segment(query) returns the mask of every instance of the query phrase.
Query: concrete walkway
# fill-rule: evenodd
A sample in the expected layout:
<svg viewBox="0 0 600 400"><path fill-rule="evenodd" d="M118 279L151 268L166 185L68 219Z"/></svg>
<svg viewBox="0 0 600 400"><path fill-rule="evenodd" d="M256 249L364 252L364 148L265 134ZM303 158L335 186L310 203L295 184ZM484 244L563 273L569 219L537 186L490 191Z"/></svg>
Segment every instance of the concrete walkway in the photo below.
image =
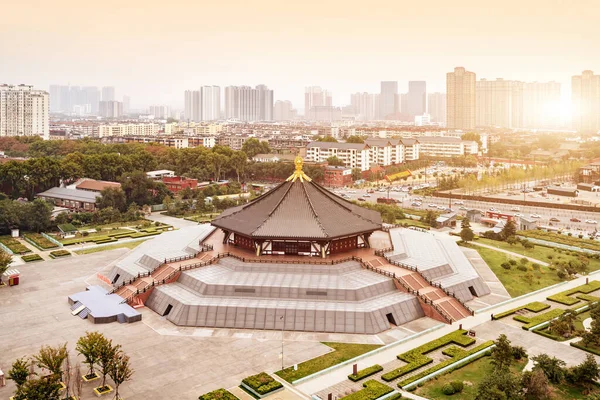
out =
<svg viewBox="0 0 600 400"><path fill-rule="evenodd" d="M198 223L193 221L189 221L182 218L173 217L158 213L153 213L150 215L146 216L146 219L153 221L157 221L165 224L170 225L177 229L198 225Z"/></svg>
<svg viewBox="0 0 600 400"><path fill-rule="evenodd" d="M413 339L390 346L384 350L369 356L365 357L357 362L359 370L377 364L382 365L395 360L397 355L426 343L458 329L460 324L465 329L473 329L477 331L477 327L491 320L491 314L505 311L535 301L544 302L548 296L576 287L585 283L586 277L580 277L564 284L541 291L534 294L522 296L469 317L431 332L424 334ZM352 365L345 365L328 371L311 379L305 381L296 386L298 390L308 395L321 391L339 382L346 380L348 374L352 373ZM526 334L533 335L535 340L539 337L534 333L522 331ZM585 354L583 351L573 348L581 353L583 358ZM595 279L591 275L590 280Z"/></svg>
<svg viewBox="0 0 600 400"><path fill-rule="evenodd" d="M525 258L529 260L529 261L533 263L537 263L543 266L549 266L549 263L533 258L517 253L502 249L494 246L481 243L476 242L478 241L473 241L468 243L470 243L470 244L482 247L487 248L500 252L510 255L516 258Z"/></svg>

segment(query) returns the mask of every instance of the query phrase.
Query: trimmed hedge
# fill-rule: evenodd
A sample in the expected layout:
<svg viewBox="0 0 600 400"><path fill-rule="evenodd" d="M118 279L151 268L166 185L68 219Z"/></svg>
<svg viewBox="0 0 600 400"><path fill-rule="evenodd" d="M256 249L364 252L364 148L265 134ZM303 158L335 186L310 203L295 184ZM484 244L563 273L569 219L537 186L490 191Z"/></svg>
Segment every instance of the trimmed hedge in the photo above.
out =
<svg viewBox="0 0 600 400"><path fill-rule="evenodd" d="M28 254L30 255L25 255L21 256L22 260L25 262L31 262L43 260L43 258L37 254Z"/></svg>
<svg viewBox="0 0 600 400"><path fill-rule="evenodd" d="M29 234L25 234L24 237L26 239L39 248L45 250L60 247L42 235L38 233L31 233Z"/></svg>
<svg viewBox="0 0 600 400"><path fill-rule="evenodd" d="M543 314L532 316L534 317L527 317L518 315L513 317L514 320L526 324L522 326L522 329L527 330L539 324L550 321L560 316L566 312L571 310L557 309L553 309Z"/></svg>
<svg viewBox="0 0 600 400"><path fill-rule="evenodd" d="M264 395L273 391L279 389L283 387L283 385L268 374L264 372L245 378L242 382L260 395Z"/></svg>
<svg viewBox="0 0 600 400"><path fill-rule="evenodd" d="M398 387L402 388L443 368L460 361L465 358L489 347L493 345L495 341L491 340L479 345L471 349L466 351L455 346L449 348L443 351L443 354L450 356L451 358L441 362L432 367L414 375L398 383ZM469 363L485 356L485 351L478 356L469 361ZM457 368L464 366L464 364L447 371L448 373Z"/></svg>
<svg viewBox="0 0 600 400"><path fill-rule="evenodd" d="M343 397L339 400L375 400L387 394L391 393L394 389L380 382L374 380L370 380L363 383L364 389Z"/></svg>
<svg viewBox="0 0 600 400"><path fill-rule="evenodd" d="M31 252L31 250L21 243L16 239L9 236L4 236L6 237L0 237L0 243L1 243L8 248L15 254L18 255L25 254Z"/></svg>
<svg viewBox="0 0 600 400"><path fill-rule="evenodd" d="M433 362L433 360L425 355L425 354L452 343L465 347L475 343L475 339L465 335L468 334L466 330L458 330L456 331L424 344L403 354L398 355L397 358L409 364L382 375L382 379L386 381L391 381L426 365Z"/></svg>
<svg viewBox="0 0 600 400"><path fill-rule="evenodd" d="M97 244L101 244L110 243L118 241L118 239L116 238L105 238L107 239L97 240L93 241Z"/></svg>
<svg viewBox="0 0 600 400"><path fill-rule="evenodd" d="M548 304L536 301L504 312L498 314L494 314L493 317L494 320L497 320L522 310L526 310L537 313L551 307Z"/></svg>
<svg viewBox="0 0 600 400"><path fill-rule="evenodd" d="M557 341L561 342L567 340L568 340L568 338L560 337L562 336L555 335L547 331L547 326L545 326L545 327L532 330L532 332L536 333L537 334L548 338Z"/></svg>
<svg viewBox="0 0 600 400"><path fill-rule="evenodd" d="M52 258L57 258L61 257L70 256L71 254L69 251L65 250L56 250L49 253Z"/></svg>
<svg viewBox="0 0 600 400"><path fill-rule="evenodd" d="M377 373L383 370L382 366L376 364L370 367L358 371L356 375L352 374L347 376L349 379L355 382Z"/></svg>
<svg viewBox="0 0 600 400"><path fill-rule="evenodd" d="M548 300L560 303L569 306L578 303L580 300L579 296L575 298L569 296L578 293L588 294L599 289L600 289L600 281L592 281L587 284L582 285L569 290L564 291L551 296L547 297L547 301Z"/></svg>
<svg viewBox="0 0 600 400"><path fill-rule="evenodd" d="M570 344L571 346L582 350L596 355L600 356L600 351L587 347L584 346L579 344L579 342L571 342Z"/></svg>
<svg viewBox="0 0 600 400"><path fill-rule="evenodd" d="M221 388L208 393L204 394L199 397L199 400L239 400L239 398L227 390L222 388Z"/></svg>

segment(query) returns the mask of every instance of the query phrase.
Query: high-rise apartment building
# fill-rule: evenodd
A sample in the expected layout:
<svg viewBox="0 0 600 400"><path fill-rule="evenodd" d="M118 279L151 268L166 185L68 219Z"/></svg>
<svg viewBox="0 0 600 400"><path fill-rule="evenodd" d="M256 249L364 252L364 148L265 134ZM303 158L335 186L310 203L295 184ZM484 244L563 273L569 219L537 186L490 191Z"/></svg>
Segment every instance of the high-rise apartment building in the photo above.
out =
<svg viewBox="0 0 600 400"><path fill-rule="evenodd" d="M84 87L63 85L50 85L50 95L49 99L50 105L50 112L71 114L74 113L78 115L91 114L97 114L99 110L100 92L98 88L93 86Z"/></svg>
<svg viewBox="0 0 600 400"><path fill-rule="evenodd" d="M371 94L364 92L362 93L355 93L351 95L351 104L355 114L358 120L365 121L369 121L374 120L378 118L379 106L379 102L380 94Z"/></svg>
<svg viewBox="0 0 600 400"><path fill-rule="evenodd" d="M453 129L459 129L463 130L475 128L476 122L476 73L467 71L462 67L456 67L453 72L447 73L447 96L446 100L447 108L447 127Z"/></svg>
<svg viewBox="0 0 600 400"><path fill-rule="evenodd" d="M202 86L201 89L201 121L208 121L219 120L221 116L221 92L219 86Z"/></svg>
<svg viewBox="0 0 600 400"><path fill-rule="evenodd" d="M123 115L123 103L116 101L100 101L99 106L99 113L101 117L108 118L118 118Z"/></svg>
<svg viewBox="0 0 600 400"><path fill-rule="evenodd" d="M429 116L430 114L431 121L442 125L446 125L446 93L434 92L436 93L428 93L428 103L427 108Z"/></svg>
<svg viewBox="0 0 600 400"><path fill-rule="evenodd" d="M124 94L122 102L123 106L122 105L124 114L128 114L131 110L131 97Z"/></svg>
<svg viewBox="0 0 600 400"><path fill-rule="evenodd" d="M394 118L395 114L399 111L398 86L398 81L381 81L381 87L379 101L380 106L379 119Z"/></svg>
<svg viewBox="0 0 600 400"><path fill-rule="evenodd" d="M97 115L99 111L99 104L101 93L98 87L92 86L82 87L85 94L85 104L89 104L91 114Z"/></svg>
<svg viewBox="0 0 600 400"><path fill-rule="evenodd" d="M101 100L104 101L115 101L115 88L112 86L106 86L102 88L102 96Z"/></svg>
<svg viewBox="0 0 600 400"><path fill-rule="evenodd" d="M273 120L278 121L291 121L297 118L297 111L293 107L291 101L284 100L284 101L279 100L274 103Z"/></svg>
<svg viewBox="0 0 600 400"><path fill-rule="evenodd" d="M600 130L600 75L595 75L591 70L586 70L580 75L572 76L572 82L573 128L582 132L596 132Z"/></svg>
<svg viewBox="0 0 600 400"><path fill-rule="evenodd" d="M34 90L33 86L25 85L20 85L16 86L4 84L0 86L0 137L4 136L37 135L49 139L49 95L47 91Z"/></svg>
<svg viewBox="0 0 600 400"><path fill-rule="evenodd" d="M155 119L166 119L170 117L171 115L171 111L169 106L165 105L151 105L148 110L149 114L154 116Z"/></svg>
<svg viewBox="0 0 600 400"><path fill-rule="evenodd" d="M186 90L184 94L184 116L185 120L189 121L198 122L202 120L201 97L201 90Z"/></svg>
<svg viewBox="0 0 600 400"><path fill-rule="evenodd" d="M273 90L268 89L266 85L259 85L254 88L247 86L230 86L225 88L225 117L228 119L237 119L243 121L271 121L273 118Z"/></svg>
<svg viewBox="0 0 600 400"><path fill-rule="evenodd" d="M426 88L426 81L409 81L408 85L409 89L407 96L407 107L406 112L411 119L417 116L422 116L426 111L426 103L427 99Z"/></svg>
<svg viewBox="0 0 600 400"><path fill-rule="evenodd" d="M530 129L558 129L561 125L560 105L561 99L561 84L557 82L533 82L529 83L525 82L523 85L523 127Z"/></svg>
<svg viewBox="0 0 600 400"><path fill-rule="evenodd" d="M483 79L476 82L476 126L485 127L496 127L513 129L523 127L523 83L518 81L504 80L499 78L494 81Z"/></svg>
<svg viewBox="0 0 600 400"><path fill-rule="evenodd" d="M332 107L332 96L331 91L325 90L318 86L305 87L305 106L304 111L306 120L310 112L313 107L318 107L325 106Z"/></svg>

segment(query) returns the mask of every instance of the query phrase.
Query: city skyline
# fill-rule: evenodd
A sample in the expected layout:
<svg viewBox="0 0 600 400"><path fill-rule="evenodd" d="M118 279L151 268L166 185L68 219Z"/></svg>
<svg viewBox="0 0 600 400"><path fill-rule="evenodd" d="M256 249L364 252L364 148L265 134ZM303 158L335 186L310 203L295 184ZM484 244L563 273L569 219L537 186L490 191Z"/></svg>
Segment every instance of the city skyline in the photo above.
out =
<svg viewBox="0 0 600 400"><path fill-rule="evenodd" d="M562 84L564 97L569 98L571 77L585 70L600 71L600 55L589 51L600 31L594 19L597 2L585 0L572 3L561 1L506 1L499 7L486 6L471 0L450 4L430 0L418 5L381 1L364 6L333 1L285 5L263 0L258 5L234 1L203 5L177 1L162 10L134 0L126 7L112 0L88 8L71 1L51 3L30 0L6 5L3 9L6 19L0 30L0 43L6 63L2 67L3 82L11 84L24 83L47 89L50 84L74 82L82 86L113 85L132 97L134 108L146 107L156 102L183 108L181 92L189 88L205 85L230 86L264 84L275 90L275 100L288 100L302 110L304 86L320 86L332 91L335 105L349 104L352 92L378 93L379 81L398 80L400 93L406 93L409 80L426 80L428 92L442 92L445 86L445 72L457 66L463 66L481 78L544 82L556 80ZM199 24L192 23L198 14L224 16ZM158 52L163 59L172 60L168 64L146 62ZM127 28L105 32L106 23ZM21 45L13 46L9 37L19 37ZM69 24L60 24L60 17L69 18ZM49 18L56 22L48 25Z"/></svg>

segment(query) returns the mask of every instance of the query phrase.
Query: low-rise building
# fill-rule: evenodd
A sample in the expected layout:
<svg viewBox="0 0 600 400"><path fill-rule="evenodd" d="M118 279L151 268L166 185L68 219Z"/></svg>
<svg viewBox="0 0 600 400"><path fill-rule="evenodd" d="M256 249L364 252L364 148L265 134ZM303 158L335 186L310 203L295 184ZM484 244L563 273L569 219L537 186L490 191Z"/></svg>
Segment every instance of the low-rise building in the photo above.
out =
<svg viewBox="0 0 600 400"><path fill-rule="evenodd" d="M174 171L170 170L154 170L156 171L152 171L146 172L146 176L154 180L162 180L162 178L167 177L175 177L175 175Z"/></svg>
<svg viewBox="0 0 600 400"><path fill-rule="evenodd" d="M38 193L35 197L52 202L55 206L68 208L69 210L76 211L87 211L92 212L96 210L96 203L100 195L98 192L84 190L55 187L44 192Z"/></svg>
<svg viewBox="0 0 600 400"><path fill-rule="evenodd" d="M471 154L476 155L478 152L478 144L474 141L467 141L452 137L439 137L423 136L418 139L420 146L420 153L424 155L436 157L449 157L462 156Z"/></svg>
<svg viewBox="0 0 600 400"><path fill-rule="evenodd" d="M190 178L175 176L173 177L163 177L162 182L166 185L169 190L175 194L187 188L192 189L198 189L198 180Z"/></svg>
<svg viewBox="0 0 600 400"><path fill-rule="evenodd" d="M100 138L114 136L133 136L137 135L142 136L148 136L157 135L161 129L161 125L152 123L135 124L131 123L120 123L118 124L98 125L98 135Z"/></svg>
<svg viewBox="0 0 600 400"><path fill-rule="evenodd" d="M294 161L295 155L291 154L256 154L252 159L256 162L277 162L281 161L292 162Z"/></svg>
<svg viewBox="0 0 600 400"><path fill-rule="evenodd" d="M100 193L103 190L109 188L121 188L121 184L117 182L104 181L91 179L87 178L83 178L74 184L74 188L79 190L83 190Z"/></svg>
<svg viewBox="0 0 600 400"><path fill-rule="evenodd" d="M342 161L345 167L352 168L360 168L362 172L369 169L371 162L371 153L369 145L366 144L329 142L323 142L313 141L308 144L306 148L306 160L310 162L322 163L326 162L329 157L336 157Z"/></svg>
<svg viewBox="0 0 600 400"><path fill-rule="evenodd" d="M323 185L327 187L332 187L334 188L348 186L352 185L352 169L350 168L338 166L329 166L325 168L324 173Z"/></svg>

